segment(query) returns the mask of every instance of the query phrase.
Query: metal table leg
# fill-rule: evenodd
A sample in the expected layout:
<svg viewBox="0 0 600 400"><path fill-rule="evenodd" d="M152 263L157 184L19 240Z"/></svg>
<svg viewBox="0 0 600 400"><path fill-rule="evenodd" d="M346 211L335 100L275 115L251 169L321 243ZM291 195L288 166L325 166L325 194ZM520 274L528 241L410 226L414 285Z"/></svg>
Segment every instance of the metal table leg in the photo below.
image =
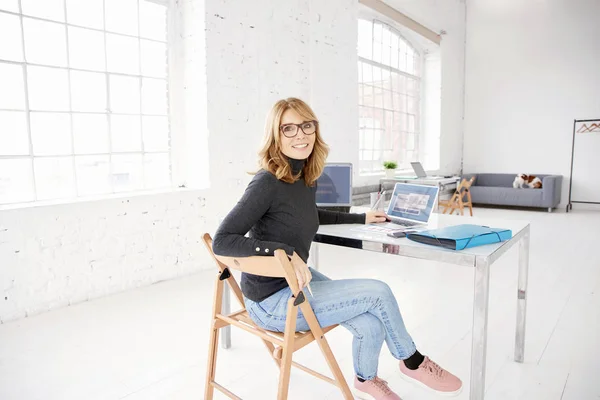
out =
<svg viewBox="0 0 600 400"><path fill-rule="evenodd" d="M519 260L518 283L517 318L516 326L515 349L515 361L522 363L524 359L524 345L525 339L526 317L527 293L529 258L530 232L530 228L528 225L524 235L519 242Z"/></svg>
<svg viewBox="0 0 600 400"><path fill-rule="evenodd" d="M488 261L477 257L475 269L474 288L473 321L472 340L471 373L470 390L470 400L480 400L484 399L485 387L486 357L487 345L487 334L489 294L490 267Z"/></svg>
<svg viewBox="0 0 600 400"><path fill-rule="evenodd" d="M316 270L319 270L319 243L315 242L312 242L310 253L309 257L311 261L312 266L311 264L310 266Z"/></svg>
<svg viewBox="0 0 600 400"><path fill-rule="evenodd" d="M222 303L222 313L228 316L231 312L231 300L230 302L231 295L229 286L226 282L223 286ZM227 349L231 348L231 327L229 324L228 326L221 328L221 342L222 348Z"/></svg>

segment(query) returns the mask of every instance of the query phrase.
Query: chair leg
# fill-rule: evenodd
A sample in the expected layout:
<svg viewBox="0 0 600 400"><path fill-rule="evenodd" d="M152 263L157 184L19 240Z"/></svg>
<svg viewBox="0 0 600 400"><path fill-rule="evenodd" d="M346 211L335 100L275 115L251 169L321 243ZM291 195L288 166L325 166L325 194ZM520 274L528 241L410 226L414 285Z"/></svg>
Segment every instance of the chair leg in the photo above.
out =
<svg viewBox="0 0 600 400"><path fill-rule="evenodd" d="M294 348L294 343L296 323L298 308L294 305L295 297L291 297L288 301L288 305L286 317L286 323L284 337L283 356L280 365L280 375L277 400L286 400L288 396L292 359Z"/></svg>
<svg viewBox="0 0 600 400"><path fill-rule="evenodd" d="M473 216L472 201L470 190L468 191L467 192L467 196L468 204L470 212L470 215Z"/></svg>
<svg viewBox="0 0 600 400"><path fill-rule="evenodd" d="M218 342L219 330L216 328L214 328L214 324L215 320L213 320L213 327L211 332L211 336L209 344L209 350L207 371L206 375L205 390L204 400L212 400L214 393L214 387L212 383L215 377L216 363L216 359L218 348Z"/></svg>
<svg viewBox="0 0 600 400"><path fill-rule="evenodd" d="M314 337L319 346L322 353L332 373L337 384L346 400L353 400L354 397L330 348L323 332L310 305L304 302L300 307Z"/></svg>
<svg viewBox="0 0 600 400"><path fill-rule="evenodd" d="M212 400L214 393L214 387L211 382L214 382L218 347L218 338L219 330L216 326L216 316L217 312L221 312L223 289L223 281L216 278L215 296L213 300L213 313L211 323L211 328L208 353L207 369L206 374L205 391L204 400Z"/></svg>

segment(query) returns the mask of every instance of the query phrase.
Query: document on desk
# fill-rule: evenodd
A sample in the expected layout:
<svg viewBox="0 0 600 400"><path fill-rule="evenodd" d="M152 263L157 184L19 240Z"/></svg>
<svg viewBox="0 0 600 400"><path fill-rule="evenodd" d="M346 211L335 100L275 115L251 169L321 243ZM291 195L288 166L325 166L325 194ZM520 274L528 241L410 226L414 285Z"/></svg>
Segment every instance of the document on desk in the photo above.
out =
<svg viewBox="0 0 600 400"><path fill-rule="evenodd" d="M366 225L362 225L351 230L357 231L373 233L382 233L386 234L392 232L402 230L402 227L396 224L368 224Z"/></svg>

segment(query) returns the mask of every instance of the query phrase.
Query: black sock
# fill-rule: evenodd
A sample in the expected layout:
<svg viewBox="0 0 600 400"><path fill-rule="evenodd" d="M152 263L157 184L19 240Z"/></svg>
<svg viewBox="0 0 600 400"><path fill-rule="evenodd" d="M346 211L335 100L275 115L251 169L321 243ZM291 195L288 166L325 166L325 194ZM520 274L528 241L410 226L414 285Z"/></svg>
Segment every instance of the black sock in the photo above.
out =
<svg viewBox="0 0 600 400"><path fill-rule="evenodd" d="M361 382L365 382L365 379L362 378L357 376L358 381Z"/></svg>
<svg viewBox="0 0 600 400"><path fill-rule="evenodd" d="M411 370L416 370L421 364L424 360L424 356L417 350L414 354L407 359L403 361L406 367Z"/></svg>

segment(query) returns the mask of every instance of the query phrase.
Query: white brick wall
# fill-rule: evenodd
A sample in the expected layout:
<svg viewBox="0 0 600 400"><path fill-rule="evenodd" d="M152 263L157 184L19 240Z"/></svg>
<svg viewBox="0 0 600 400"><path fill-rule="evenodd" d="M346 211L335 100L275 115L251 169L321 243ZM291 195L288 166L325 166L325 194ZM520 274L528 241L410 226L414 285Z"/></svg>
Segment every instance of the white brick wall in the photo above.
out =
<svg viewBox="0 0 600 400"><path fill-rule="evenodd" d="M208 228L205 198L196 191L145 196L3 211L0 215L0 280L1 286L0 315L3 322L112 293L191 273L198 270L205 262L200 240L201 231Z"/></svg>

